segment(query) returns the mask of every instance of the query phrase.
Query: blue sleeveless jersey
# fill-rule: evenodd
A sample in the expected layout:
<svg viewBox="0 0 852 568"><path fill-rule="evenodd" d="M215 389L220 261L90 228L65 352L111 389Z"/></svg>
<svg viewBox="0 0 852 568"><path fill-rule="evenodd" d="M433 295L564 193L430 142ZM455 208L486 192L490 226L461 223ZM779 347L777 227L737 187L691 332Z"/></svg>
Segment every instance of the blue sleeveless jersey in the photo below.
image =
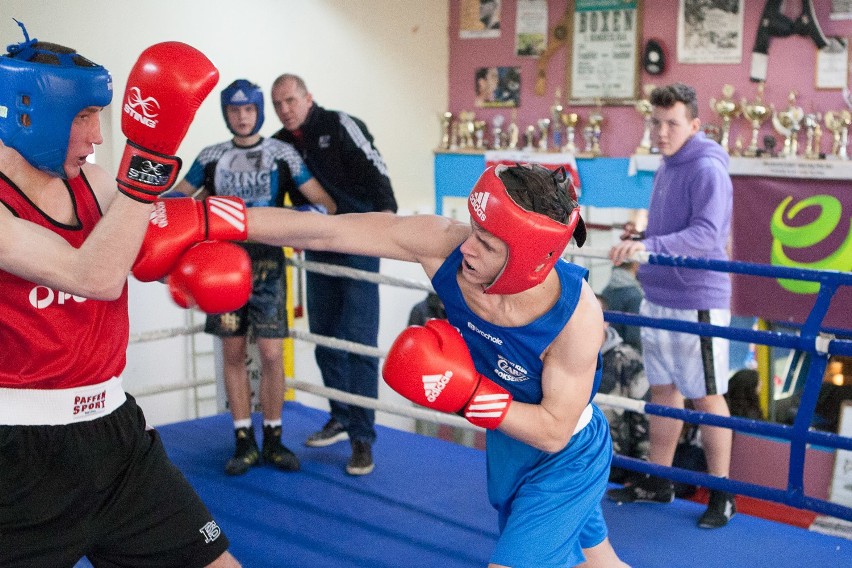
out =
<svg viewBox="0 0 852 568"><path fill-rule="evenodd" d="M573 314L579 300L582 283L589 272L584 268L561 260L554 265L561 284L561 296L551 309L533 322L519 327L505 327L492 324L478 317L467 305L458 284L457 275L463 255L457 247L432 278L433 287L445 306L449 322L460 330L470 351L477 371L511 392L515 400L538 405L542 398L542 354L562 330ZM498 430L488 430L486 434L486 450L489 500L498 511L501 534L506 526L510 513L517 515L518 504L513 508L513 502L524 485L534 486L550 493L556 501L568 503L581 494L602 494L606 486L611 458L611 445L608 425L600 410L595 407L591 422L573 437L564 449L554 454L544 452L508 436ZM560 516L559 523L583 525L587 524L586 512L574 511L569 514L573 520ZM600 385L602 360L599 354L592 393L592 398ZM516 543L504 546L498 545L498 557L501 549L510 550ZM564 544L569 549L576 548L576 542ZM575 557L571 552L563 552L570 557ZM595 538L601 538L599 529Z"/></svg>

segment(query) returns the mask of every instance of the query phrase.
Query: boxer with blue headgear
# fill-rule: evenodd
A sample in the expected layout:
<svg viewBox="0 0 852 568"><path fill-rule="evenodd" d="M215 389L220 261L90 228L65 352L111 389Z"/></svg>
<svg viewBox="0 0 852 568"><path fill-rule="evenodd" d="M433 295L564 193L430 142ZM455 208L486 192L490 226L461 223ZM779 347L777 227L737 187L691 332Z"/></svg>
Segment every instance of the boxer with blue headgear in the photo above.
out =
<svg viewBox="0 0 852 568"><path fill-rule="evenodd" d="M256 134L262 126L264 121L264 101L263 94L259 86L244 79L238 79L233 82L221 92L221 104L223 116L229 130L235 135L240 136L231 125L228 119L226 107L230 105L240 106L245 105L255 105L257 112L257 117L255 125L249 134L250 136Z"/></svg>
<svg viewBox="0 0 852 568"><path fill-rule="evenodd" d="M54 44L30 39L24 25L19 22L24 34L24 42L7 46L8 52L0 57L0 137L4 144L16 149L33 165L56 176L65 177L64 168L72 120L82 110L89 107L104 107L112 101L112 82L109 71L78 54L75 50Z"/></svg>

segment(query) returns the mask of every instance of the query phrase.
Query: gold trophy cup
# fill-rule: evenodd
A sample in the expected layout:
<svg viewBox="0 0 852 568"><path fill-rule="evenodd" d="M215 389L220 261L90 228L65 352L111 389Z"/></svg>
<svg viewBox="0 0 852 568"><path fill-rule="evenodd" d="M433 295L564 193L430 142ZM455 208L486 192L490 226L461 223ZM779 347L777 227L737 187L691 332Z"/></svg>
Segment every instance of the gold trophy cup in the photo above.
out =
<svg viewBox="0 0 852 568"><path fill-rule="evenodd" d="M756 157L759 152L758 143L759 131L763 123L769 118L771 111L769 107L764 104L762 99L765 83L759 82L757 89L757 93L755 99L751 102L747 102L745 98L742 99L741 104L742 113L745 118L750 121L752 129L751 140L749 145L742 155L748 157Z"/></svg>
<svg viewBox="0 0 852 568"><path fill-rule="evenodd" d="M772 112L772 123L776 131L785 136L784 144L781 156L789 158L795 158L798 153L798 135L804 116L804 110L800 107L796 106L796 95L795 91L791 91L788 96L788 108L780 112L775 111L774 106L770 105Z"/></svg>
<svg viewBox="0 0 852 568"><path fill-rule="evenodd" d="M829 111L825 113L824 118L825 125L833 133L833 140L832 153L837 159L845 160L849 159L847 151L848 137L848 129L852 121L852 114L847 110L841 111Z"/></svg>
<svg viewBox="0 0 852 568"><path fill-rule="evenodd" d="M656 85L648 84L643 87L645 98L638 100L634 106L635 110L643 116L643 135L639 145L634 152L637 154L650 154L652 151L651 128L652 124L652 114L653 108L649 99L651 93Z"/></svg>
<svg viewBox="0 0 852 568"><path fill-rule="evenodd" d="M722 88L723 98L719 100L711 98L709 102L712 110L722 118L722 133L720 143L726 152L730 154L729 142L730 128L732 120L740 115L740 106L732 99L734 92L734 86L727 84Z"/></svg>
<svg viewBox="0 0 852 568"><path fill-rule="evenodd" d="M575 139L576 127L579 121L580 116L576 113L564 113L559 116L562 123L566 128L566 143L560 150L565 153L576 154L577 152L577 148L575 144Z"/></svg>

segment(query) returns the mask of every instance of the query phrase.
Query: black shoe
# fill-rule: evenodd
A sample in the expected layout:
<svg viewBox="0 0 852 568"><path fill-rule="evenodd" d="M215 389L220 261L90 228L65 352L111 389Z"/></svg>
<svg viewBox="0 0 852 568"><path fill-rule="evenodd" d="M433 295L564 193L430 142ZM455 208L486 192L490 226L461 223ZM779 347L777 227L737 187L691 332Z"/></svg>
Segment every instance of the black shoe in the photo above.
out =
<svg viewBox="0 0 852 568"><path fill-rule="evenodd" d="M735 496L727 492L711 489L710 491L708 507L697 523L699 528L719 528L725 526L731 518L735 515L736 511Z"/></svg>
<svg viewBox="0 0 852 568"><path fill-rule="evenodd" d="M607 497L612 501L619 503L648 502L655 503L671 503L674 499L674 492L673 483L669 480L648 475L645 475L637 480L634 484L618 489L612 489L607 492Z"/></svg>
<svg viewBox="0 0 852 568"><path fill-rule="evenodd" d="M374 470L375 465L372 458L371 445L363 441L355 440L351 442L352 450L352 455L346 467L346 472L351 475L366 475L370 473Z"/></svg>
<svg viewBox="0 0 852 568"><path fill-rule="evenodd" d="M281 426L263 426L264 435L263 442L262 455L264 462L272 465L279 469L286 471L294 472L300 470L300 463L296 455L282 444L280 439L281 435Z"/></svg>
<svg viewBox="0 0 852 568"><path fill-rule="evenodd" d="M229 475L241 475L247 472L250 467L258 464L259 460L259 450L255 439L253 427L235 429L236 445L234 456L228 460L225 466L225 473Z"/></svg>
<svg viewBox="0 0 852 568"><path fill-rule="evenodd" d="M323 447L348 439L348 434L340 423L332 417L323 427L320 431L314 433L307 438L305 445L311 447Z"/></svg>

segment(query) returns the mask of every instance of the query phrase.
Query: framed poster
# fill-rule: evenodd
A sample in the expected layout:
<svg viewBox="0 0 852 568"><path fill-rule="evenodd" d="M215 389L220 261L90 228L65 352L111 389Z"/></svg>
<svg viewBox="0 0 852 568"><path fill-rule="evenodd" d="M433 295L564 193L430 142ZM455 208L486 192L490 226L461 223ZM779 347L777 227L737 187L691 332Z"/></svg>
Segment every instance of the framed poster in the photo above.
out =
<svg viewBox="0 0 852 568"><path fill-rule="evenodd" d="M824 48L817 50L816 54L815 77L815 88L820 89L835 89L840 90L847 86L847 81L849 68L848 63L848 38L832 37Z"/></svg>
<svg viewBox="0 0 852 568"><path fill-rule="evenodd" d="M704 63L721 64L740 64L742 59L742 48L744 9L741 0L727 0L723 2L708 2L704 0L680 0L677 31L677 58L680 63L700 64Z"/></svg>
<svg viewBox="0 0 852 568"><path fill-rule="evenodd" d="M577 106L602 104L606 105L633 104L638 97L639 91L641 46L640 41L642 27L641 16L641 0L569 0L568 9L573 31L568 49L565 91L568 95L569 104Z"/></svg>

